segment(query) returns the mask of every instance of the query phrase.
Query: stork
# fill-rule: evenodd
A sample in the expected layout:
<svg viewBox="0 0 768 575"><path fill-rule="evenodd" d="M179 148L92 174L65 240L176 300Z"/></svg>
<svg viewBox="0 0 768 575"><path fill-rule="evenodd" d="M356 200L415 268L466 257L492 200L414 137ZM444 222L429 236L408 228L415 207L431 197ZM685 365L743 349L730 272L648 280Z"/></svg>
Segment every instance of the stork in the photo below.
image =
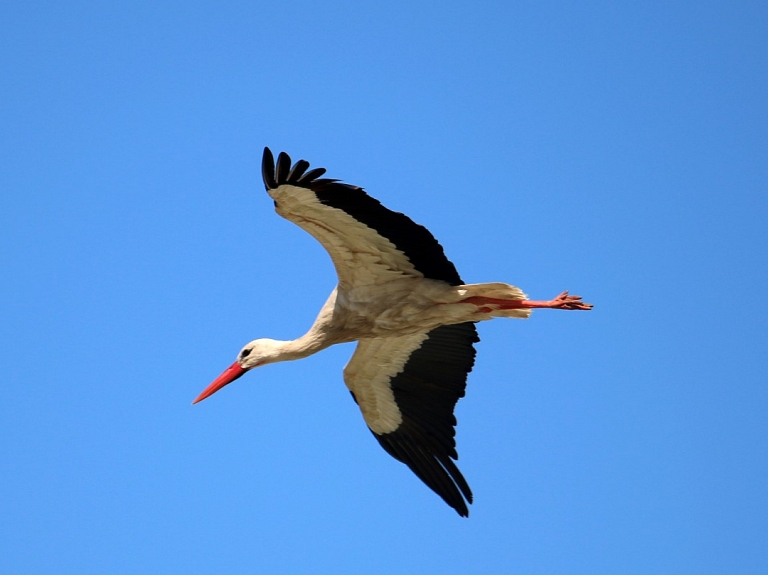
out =
<svg viewBox="0 0 768 575"><path fill-rule="evenodd" d="M519 288L503 283L465 284L430 232L401 213L389 210L359 187L322 177L325 168L308 170L310 164L302 159L292 165L289 155L280 152L276 163L269 148L263 150L262 173L266 191L273 198L276 212L314 236L329 253L339 280L308 332L292 342L261 338L244 345L236 360L192 402L201 401L257 366L306 357L334 344L357 341L357 348L343 372L344 380L367 425L384 450L406 466L460 515L466 517L473 498L469 485L457 467L454 406L464 396L467 376L473 366L476 354L473 344L479 341L474 323L499 317L527 319L535 308L589 310L593 306L565 291L550 301L531 301Z"/></svg>

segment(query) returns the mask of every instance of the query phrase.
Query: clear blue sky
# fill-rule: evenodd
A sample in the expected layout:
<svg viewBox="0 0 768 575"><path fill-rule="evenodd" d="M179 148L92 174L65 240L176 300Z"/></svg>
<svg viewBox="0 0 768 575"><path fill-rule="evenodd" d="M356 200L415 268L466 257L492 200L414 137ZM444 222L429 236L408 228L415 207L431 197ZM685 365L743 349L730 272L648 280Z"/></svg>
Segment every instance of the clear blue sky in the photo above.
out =
<svg viewBox="0 0 768 575"><path fill-rule="evenodd" d="M768 303L768 9L764 2L705 2L5 2L0 13L0 572L17 574L250 573L480 574L499 573L755 573L768 573ZM537 311L531 320L482 323L478 362L457 411L460 464L477 497L469 519L460 518L372 439L341 380L351 345L253 372L197 406L190 403L251 338L295 338L309 326L336 280L329 259L309 235L275 215L261 184L259 158L264 145L304 158L430 227L467 281L506 281L543 300L567 288L596 304L591 313Z"/></svg>

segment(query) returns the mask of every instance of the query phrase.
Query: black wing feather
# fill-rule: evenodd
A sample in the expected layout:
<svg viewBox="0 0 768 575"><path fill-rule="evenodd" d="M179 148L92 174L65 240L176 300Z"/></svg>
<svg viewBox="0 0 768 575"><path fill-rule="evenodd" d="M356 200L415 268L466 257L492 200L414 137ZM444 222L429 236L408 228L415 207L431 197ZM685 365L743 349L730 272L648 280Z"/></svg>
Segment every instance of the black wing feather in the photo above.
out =
<svg viewBox="0 0 768 575"><path fill-rule="evenodd" d="M299 181L295 184L302 187L308 187L313 181L321 176L326 173L326 168L316 168L305 174Z"/></svg>
<svg viewBox="0 0 768 575"><path fill-rule="evenodd" d="M277 187L277 182L275 176L275 163L274 158L270 149L265 147L263 155L262 166L262 174L266 189L273 189Z"/></svg>
<svg viewBox="0 0 768 575"><path fill-rule="evenodd" d="M290 171L291 165L291 159L286 152L281 152L278 156L276 167L276 177L278 185L282 182L288 183L288 176Z"/></svg>
<svg viewBox="0 0 768 575"><path fill-rule="evenodd" d="M287 177L288 182L295 185L300 179L309 166L309 162L302 160L298 160L290 171Z"/></svg>

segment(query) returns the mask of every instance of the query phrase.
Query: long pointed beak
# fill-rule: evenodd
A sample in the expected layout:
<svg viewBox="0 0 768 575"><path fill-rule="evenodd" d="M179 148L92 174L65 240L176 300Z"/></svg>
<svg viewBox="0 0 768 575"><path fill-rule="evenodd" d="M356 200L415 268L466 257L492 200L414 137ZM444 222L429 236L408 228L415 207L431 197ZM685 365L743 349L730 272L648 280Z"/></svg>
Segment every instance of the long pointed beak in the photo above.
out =
<svg viewBox="0 0 768 575"><path fill-rule="evenodd" d="M204 390L192 403L195 404L210 396L228 384L242 376L247 370L245 369L236 361L230 366Z"/></svg>

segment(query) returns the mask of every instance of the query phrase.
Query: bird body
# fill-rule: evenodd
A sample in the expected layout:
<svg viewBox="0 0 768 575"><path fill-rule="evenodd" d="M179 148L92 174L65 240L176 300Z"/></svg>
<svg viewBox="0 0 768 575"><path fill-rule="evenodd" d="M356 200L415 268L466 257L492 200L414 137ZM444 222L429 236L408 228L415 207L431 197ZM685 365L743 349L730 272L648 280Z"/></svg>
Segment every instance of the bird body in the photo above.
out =
<svg viewBox="0 0 768 575"><path fill-rule="evenodd" d="M281 152L276 163L269 149L265 147L262 169L265 186L279 214L309 232L327 249L340 279L308 332L292 342L258 338L242 348L235 362L194 401L201 401L251 369L269 363L304 358L334 344L358 341L358 347L344 370L344 380L372 433L387 452L402 462L461 515L467 516L473 494L456 465L454 404L464 395L466 378L474 363L477 335L475 323L499 317L528 318L533 308L588 309L592 306L565 292L550 301L530 301L519 288L503 283L465 284L432 234L402 214L388 210L360 188L322 177L323 169L308 170L309 164L302 159L292 166L289 156Z"/></svg>

